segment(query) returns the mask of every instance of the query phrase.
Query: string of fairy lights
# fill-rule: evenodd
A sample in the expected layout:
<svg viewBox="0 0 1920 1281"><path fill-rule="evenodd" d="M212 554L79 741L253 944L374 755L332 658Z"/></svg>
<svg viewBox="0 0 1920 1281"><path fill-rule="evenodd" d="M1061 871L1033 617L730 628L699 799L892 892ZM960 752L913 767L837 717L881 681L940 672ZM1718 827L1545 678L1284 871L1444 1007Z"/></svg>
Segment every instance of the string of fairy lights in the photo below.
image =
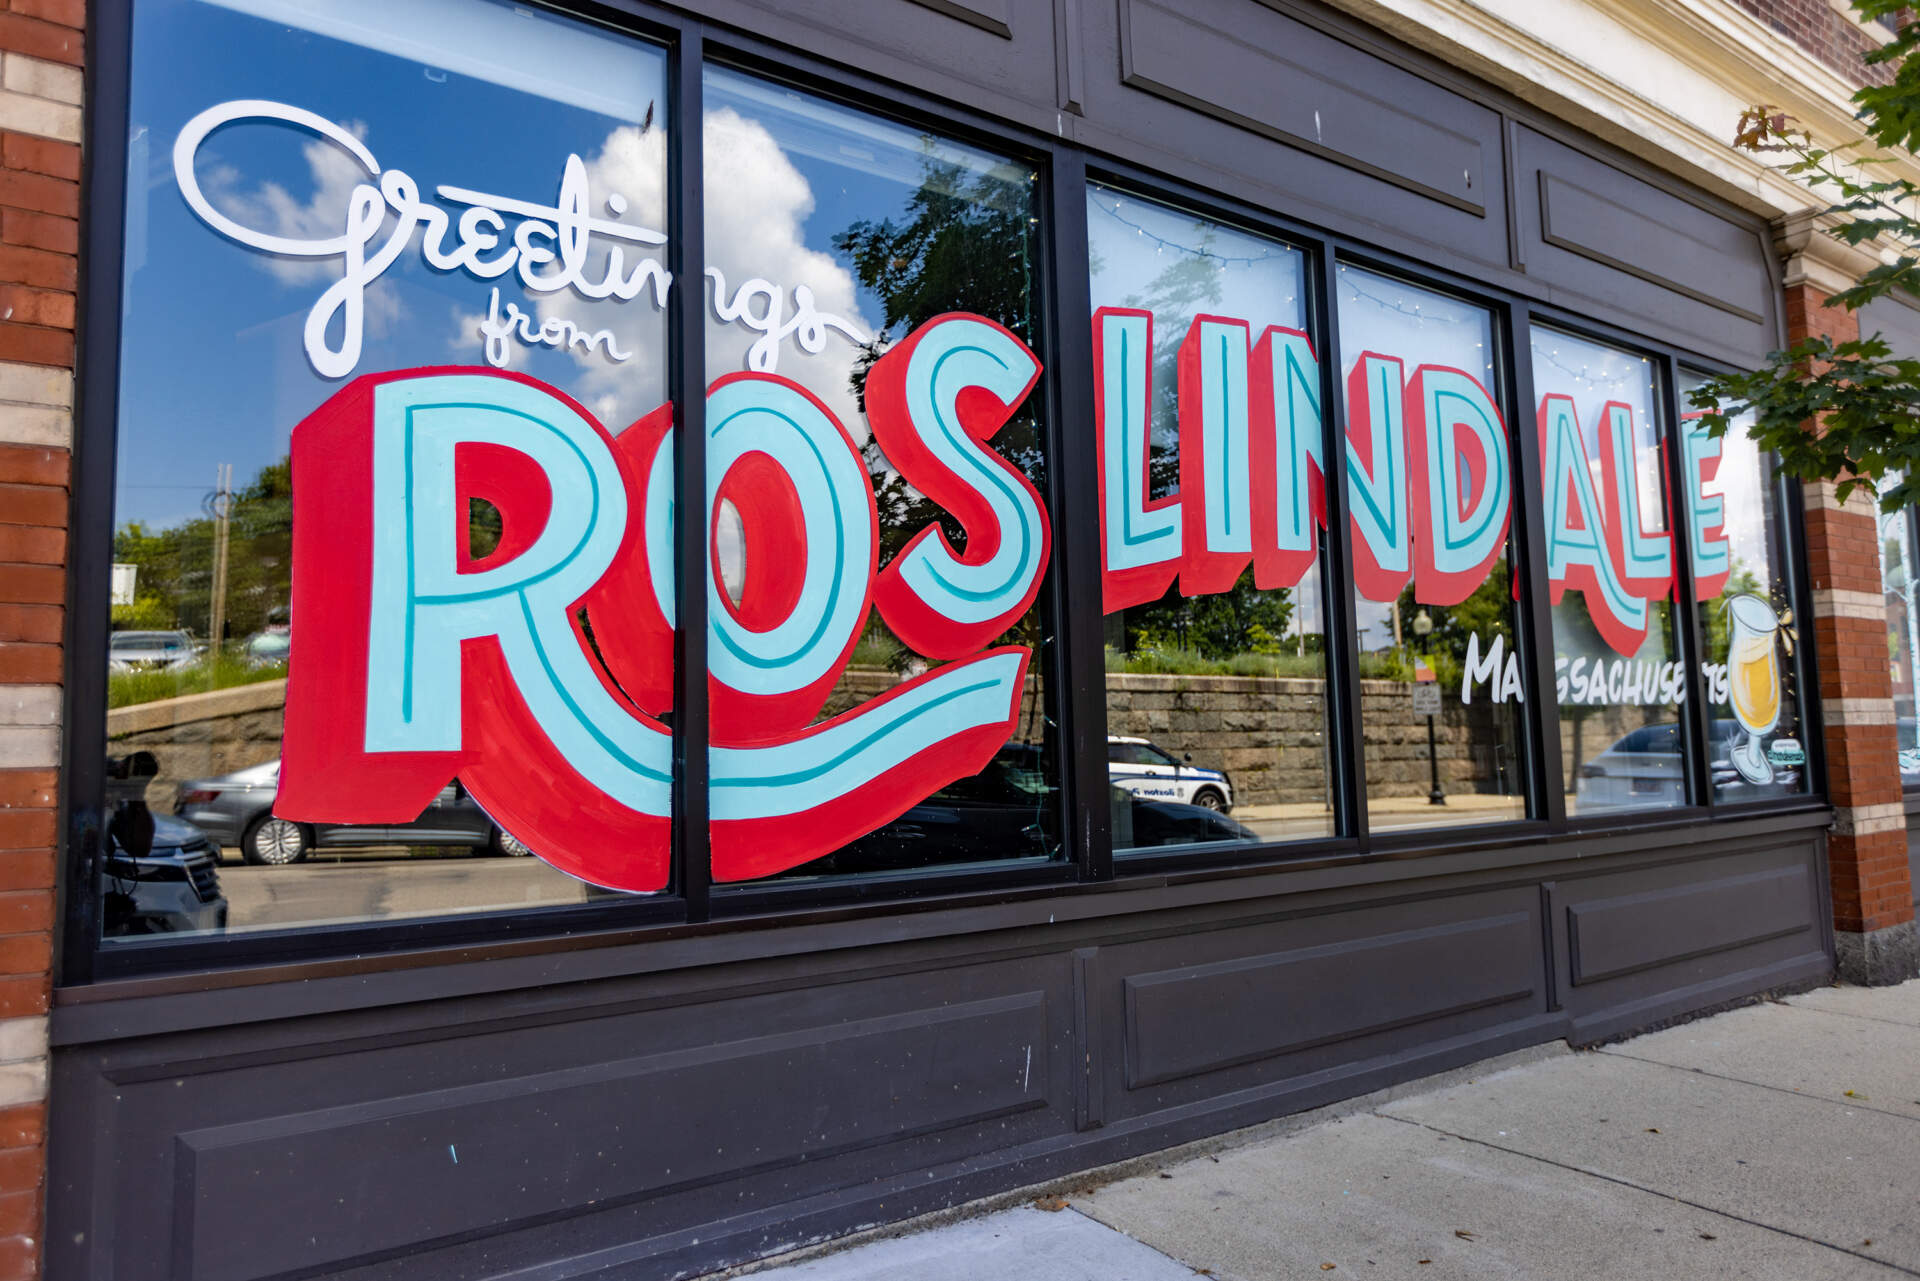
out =
<svg viewBox="0 0 1920 1281"><path fill-rule="evenodd" d="M1211 260L1224 267L1230 265L1254 265L1272 260L1296 256L1297 252L1290 248L1278 246L1256 255L1234 255L1222 254L1209 248L1190 246L1160 235L1141 223L1127 217L1121 211L1125 200L1115 197L1110 204L1103 200L1098 206L1111 218L1134 231L1136 236L1155 244L1157 255L1169 249L1185 255Z"/></svg>
<svg viewBox="0 0 1920 1281"><path fill-rule="evenodd" d="M1294 256L1298 251L1281 245L1256 254L1226 254L1205 245L1193 245L1162 234L1124 213L1125 199L1118 197L1097 201L1097 206L1104 214L1155 247L1156 257L1170 250L1183 256L1210 261L1222 269L1231 266L1252 266ZM1386 296L1365 286L1366 275L1343 264L1338 269L1339 282L1349 299L1412 319L1418 329L1433 321L1444 324L1462 323L1464 319L1445 306L1436 307L1415 299ZM1639 357L1640 372L1629 369L1612 375L1588 362L1576 368L1561 357L1560 348L1535 346L1534 358L1560 373L1581 389L1605 393L1622 393L1647 386L1646 357Z"/></svg>

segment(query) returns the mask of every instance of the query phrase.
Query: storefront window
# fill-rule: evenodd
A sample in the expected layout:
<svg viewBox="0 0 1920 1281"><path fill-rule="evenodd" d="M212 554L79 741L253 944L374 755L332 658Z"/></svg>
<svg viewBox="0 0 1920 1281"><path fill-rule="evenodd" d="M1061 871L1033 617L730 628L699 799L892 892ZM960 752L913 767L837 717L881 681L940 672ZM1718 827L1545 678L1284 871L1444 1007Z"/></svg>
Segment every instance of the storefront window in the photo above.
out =
<svg viewBox="0 0 1920 1281"><path fill-rule="evenodd" d="M1799 713L1797 648L1801 637L1792 602L1788 533L1771 460L1748 435L1746 420L1735 418L1726 434L1716 440L1697 424L1697 415L1685 414L1682 447L1682 478L1675 491L1690 506L1691 561L1705 651L1701 679L1694 687L1707 695L1710 709L1710 777L1716 804L1804 794L1810 785ZM1705 379L1684 370L1680 379L1682 398Z"/></svg>
<svg viewBox="0 0 1920 1281"><path fill-rule="evenodd" d="M1369 824L1373 830L1492 822L1525 817L1526 764L1522 757L1524 694L1509 550L1514 448L1499 406L1492 320L1486 309L1345 264L1338 268L1337 315L1347 400L1347 451Z"/></svg>
<svg viewBox="0 0 1920 1281"><path fill-rule="evenodd" d="M520 6L481 0L146 0L134 7L108 717L113 835L99 892L108 939L575 903L603 892L528 852L555 816L557 789L525 777L545 764L505 750L528 705L499 692L498 673L536 651L561 668L555 686L594 684L614 707L612 664L666 671L664 631L625 628L626 609L557 605L518 651L504 638L496 587L578 522L562 482L569 457L592 458L599 502L617 466L612 436L665 400L664 58L657 48ZM646 889L665 883L654 848L609 825L596 880ZM404 629L368 612L368 578L404 596ZM302 771L300 737L339 744L342 767ZM665 791L657 776L646 781L650 841L664 852ZM530 478L528 449L566 455L544 481ZM290 672L325 685L303 708L288 694ZM404 565L379 559L375 546L402 548Z"/></svg>
<svg viewBox="0 0 1920 1281"><path fill-rule="evenodd" d="M1920 786L1920 720L1916 716L1916 638L1920 636L1920 598L1916 597L1914 570L1914 514L1910 508L1895 513L1880 513L1881 570L1887 622L1887 645L1901 778L1906 787ZM1883 491L1900 482L1900 472L1885 477L1879 486Z"/></svg>
<svg viewBox="0 0 1920 1281"><path fill-rule="evenodd" d="M1115 849L1300 839L1332 835L1321 565L1323 519L1321 380L1307 325L1302 254L1293 248L1109 188L1094 186L1088 200L1105 563L1107 737Z"/></svg>
<svg viewBox="0 0 1920 1281"><path fill-rule="evenodd" d="M1057 858L1063 846L1056 730L1046 687L1054 629L1040 593L1048 558L1039 293L1037 175L1032 168L745 74L710 68L705 77L709 526L716 572L709 598L712 854L716 882L894 873Z"/></svg>
<svg viewBox="0 0 1920 1281"><path fill-rule="evenodd" d="M1657 410L1654 366L1646 357L1538 326L1532 331L1532 352L1553 629L1555 682L1568 814L1677 807L1689 801L1680 709L1688 690L1674 624L1673 596L1675 561L1663 479L1664 435Z"/></svg>

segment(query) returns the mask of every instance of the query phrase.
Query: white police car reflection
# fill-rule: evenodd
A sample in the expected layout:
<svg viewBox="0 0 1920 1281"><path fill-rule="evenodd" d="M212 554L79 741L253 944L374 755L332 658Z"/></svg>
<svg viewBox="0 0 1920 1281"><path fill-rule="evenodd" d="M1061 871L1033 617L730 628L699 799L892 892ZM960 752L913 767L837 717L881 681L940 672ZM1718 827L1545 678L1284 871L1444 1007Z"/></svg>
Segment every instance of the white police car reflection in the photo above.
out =
<svg viewBox="0 0 1920 1281"><path fill-rule="evenodd" d="M1143 737L1109 736L1109 782L1139 797L1190 804L1223 813L1233 808L1233 792L1230 778L1226 773L1192 766L1190 754L1178 759Z"/></svg>

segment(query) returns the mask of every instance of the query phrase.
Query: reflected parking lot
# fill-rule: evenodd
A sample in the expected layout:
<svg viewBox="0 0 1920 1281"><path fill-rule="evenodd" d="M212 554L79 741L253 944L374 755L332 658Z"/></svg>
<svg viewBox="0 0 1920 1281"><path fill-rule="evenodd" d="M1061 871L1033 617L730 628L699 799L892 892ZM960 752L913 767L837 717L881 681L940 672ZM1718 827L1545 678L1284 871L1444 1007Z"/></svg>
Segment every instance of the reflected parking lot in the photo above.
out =
<svg viewBox="0 0 1920 1281"><path fill-rule="evenodd" d="M228 931L341 921L522 908L581 902L613 893L589 886L533 858L474 857L468 851L427 848L377 847L332 852L287 867L247 865L234 848L223 849L219 880L229 905Z"/></svg>

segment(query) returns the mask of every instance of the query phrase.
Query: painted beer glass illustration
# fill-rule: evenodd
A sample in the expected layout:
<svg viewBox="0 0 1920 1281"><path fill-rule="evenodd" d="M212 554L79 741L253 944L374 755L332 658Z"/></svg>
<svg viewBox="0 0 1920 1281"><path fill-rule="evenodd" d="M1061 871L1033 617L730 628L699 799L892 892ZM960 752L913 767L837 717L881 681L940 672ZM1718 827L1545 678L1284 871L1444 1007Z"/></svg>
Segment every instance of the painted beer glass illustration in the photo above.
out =
<svg viewBox="0 0 1920 1281"><path fill-rule="evenodd" d="M1758 786L1773 782L1774 772L1765 750L1764 737L1777 729L1782 703L1782 680L1778 657L1778 643L1785 643L1781 617L1765 599L1750 594L1732 596L1724 605L1730 625L1727 664L1729 704L1745 737L1731 749L1731 763L1743 778Z"/></svg>

